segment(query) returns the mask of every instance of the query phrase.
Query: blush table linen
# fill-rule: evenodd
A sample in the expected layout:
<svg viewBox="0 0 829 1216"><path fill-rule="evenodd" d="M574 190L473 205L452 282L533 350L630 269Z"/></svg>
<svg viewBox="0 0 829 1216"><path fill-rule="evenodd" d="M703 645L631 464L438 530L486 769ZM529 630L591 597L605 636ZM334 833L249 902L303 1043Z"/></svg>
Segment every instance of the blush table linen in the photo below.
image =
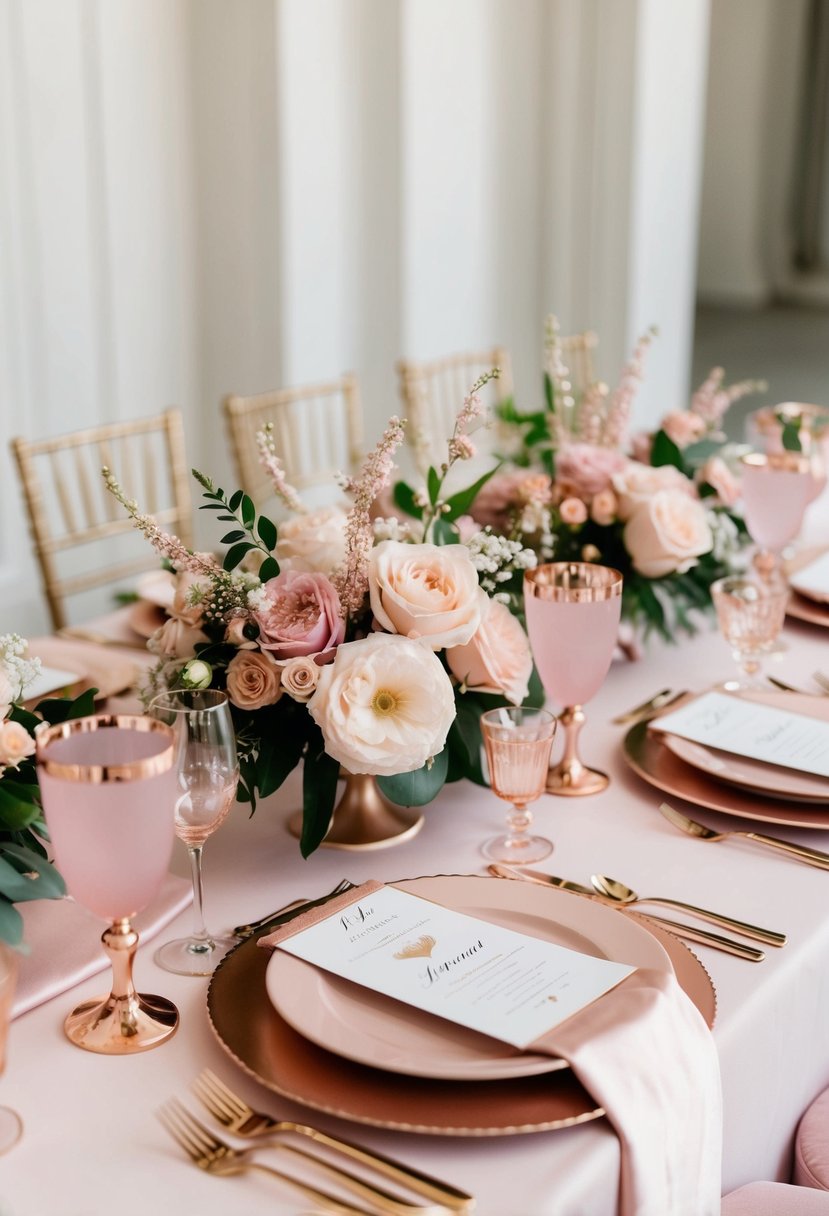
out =
<svg viewBox="0 0 829 1216"><path fill-rule="evenodd" d="M100 976L16 1019L11 1026L7 1070L0 1080L0 1101L18 1108L26 1125L24 1140L0 1164L0 1209L4 1216L108 1216L116 1194L120 1216L143 1216L149 1208L197 1211L206 1216L244 1210L247 1216L294 1216L303 1210L291 1194L263 1175L232 1180L210 1179L188 1163L153 1114L172 1093L196 1107L189 1084L203 1067L210 1066L251 1102L279 1115L305 1119L399 1157L476 1194L480 1216L616 1216L620 1163L619 1141L605 1119L557 1132L483 1139L407 1135L339 1121L277 1098L234 1065L211 1034L205 1003L207 980L173 976L154 966L151 945L139 949L135 969L138 988L171 997L181 1008L181 1028L169 1044L132 1059L92 1057L65 1042L61 1027L68 1006L99 992ZM611 773L609 790L588 799L541 798L535 808L538 828L555 842L555 852L542 864L547 871L585 883L594 871L621 879L645 894L672 896L787 932L790 942L757 965L695 946L718 990L718 1017L714 1031L723 1089L723 1189L726 1193L757 1179L789 1180L795 1131L801 1115L829 1081L829 874L743 841L707 843L686 837L665 821L656 809L662 795L628 772L619 751L625 728L611 726L610 719L663 687L702 689L731 669L728 649L705 623L699 636L672 648L654 641L641 662L616 662L593 703L583 742L585 760ZM479 842L500 826L503 805L493 794L464 782L450 786L426 809L420 834L397 847L362 853L323 849L304 862L285 822L301 801L300 777L295 772L276 795L260 803L252 820L245 806L234 808L206 858L209 923L221 929L252 920L298 897L314 897L330 890L340 878L392 880L434 873L485 873ZM790 622L782 635L788 649L768 665L770 672L806 687L812 670L827 666L829 631ZM829 833L774 826L772 833L829 851ZM752 824L680 803L680 808L716 827L743 828ZM188 874L185 849L177 845L173 869ZM169 927L171 935L189 927L186 912ZM687 1216L698 1216L697 1195L687 1196Z"/></svg>

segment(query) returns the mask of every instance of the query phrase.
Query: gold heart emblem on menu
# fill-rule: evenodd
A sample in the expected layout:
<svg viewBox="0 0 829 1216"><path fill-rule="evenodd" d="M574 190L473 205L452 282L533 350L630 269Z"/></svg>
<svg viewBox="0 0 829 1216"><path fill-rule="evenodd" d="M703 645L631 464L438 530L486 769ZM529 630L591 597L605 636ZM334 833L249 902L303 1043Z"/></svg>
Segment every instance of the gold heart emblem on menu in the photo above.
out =
<svg viewBox="0 0 829 1216"><path fill-rule="evenodd" d="M436 944L436 939L428 935L423 935L415 942L404 945L402 949L394 954L394 959L408 959L420 957L431 957L432 951Z"/></svg>

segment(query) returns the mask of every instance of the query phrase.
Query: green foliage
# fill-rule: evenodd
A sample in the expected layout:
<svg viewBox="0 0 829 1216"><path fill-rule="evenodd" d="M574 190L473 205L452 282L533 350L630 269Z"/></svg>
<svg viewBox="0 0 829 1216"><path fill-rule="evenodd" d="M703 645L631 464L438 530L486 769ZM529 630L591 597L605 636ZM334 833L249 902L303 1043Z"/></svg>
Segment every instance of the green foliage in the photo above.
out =
<svg viewBox="0 0 829 1216"><path fill-rule="evenodd" d="M401 806L422 806L432 801L440 791L445 783L448 769L448 750L445 746L443 750L431 763L411 772L377 777L377 784L381 791L391 800Z"/></svg>
<svg viewBox="0 0 829 1216"><path fill-rule="evenodd" d="M661 429L653 436L650 459L652 467L661 467L671 465L687 476L688 470L684 462L682 453L678 445Z"/></svg>
<svg viewBox="0 0 829 1216"><path fill-rule="evenodd" d="M263 583L279 574L279 564L272 555L277 543L277 527L267 516L257 514L255 505L250 497L241 490L237 490L228 498L222 488L215 488L211 480L194 468L191 473L203 489L203 496L207 501L198 509L216 511L218 520L236 525L221 538L221 543L229 546L223 558L223 570L230 572L238 568L252 550L260 551L264 559L260 568L259 576Z"/></svg>

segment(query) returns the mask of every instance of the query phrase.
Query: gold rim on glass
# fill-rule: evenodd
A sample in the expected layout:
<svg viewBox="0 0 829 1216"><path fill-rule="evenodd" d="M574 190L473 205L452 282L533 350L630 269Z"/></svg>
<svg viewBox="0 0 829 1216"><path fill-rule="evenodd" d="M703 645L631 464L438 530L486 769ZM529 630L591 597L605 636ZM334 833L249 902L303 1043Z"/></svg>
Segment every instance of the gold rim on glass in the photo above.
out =
<svg viewBox="0 0 829 1216"><path fill-rule="evenodd" d="M751 453L744 455L740 458L741 464L754 469L766 471L771 473L781 471L799 473L811 473L811 464L807 455L793 451L783 451L771 453Z"/></svg>
<svg viewBox="0 0 829 1216"><path fill-rule="evenodd" d="M137 715L94 715L57 724L47 728L39 727L36 731L36 751L38 763L48 775L64 780L97 784L107 782L140 780L153 777L168 770L172 766L174 755L174 736L169 726L157 720ZM167 745L154 755L120 764L86 764L66 763L47 755L51 744L79 733L88 733L112 728L161 733L166 737Z"/></svg>
<svg viewBox="0 0 829 1216"><path fill-rule="evenodd" d="M611 567L585 562L552 562L524 571L524 595L547 601L580 603L604 601L622 595L623 577L621 572Z"/></svg>

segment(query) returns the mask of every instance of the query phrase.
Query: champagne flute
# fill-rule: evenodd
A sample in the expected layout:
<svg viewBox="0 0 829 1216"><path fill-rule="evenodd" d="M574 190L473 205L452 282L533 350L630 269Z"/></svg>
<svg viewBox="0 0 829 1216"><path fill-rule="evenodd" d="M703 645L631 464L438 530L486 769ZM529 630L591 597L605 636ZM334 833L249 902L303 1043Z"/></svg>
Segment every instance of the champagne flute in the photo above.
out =
<svg viewBox="0 0 829 1216"><path fill-rule="evenodd" d="M172 727L175 735L177 789L173 800L175 833L188 847L193 885L195 918L191 936L166 942L155 954L155 960L163 968L176 974L196 976L210 975L227 952L237 944L235 939L210 934L205 926L203 905L202 853L205 841L224 821L235 799L239 774L234 730L227 693L213 689L168 691L154 698L148 708L149 714Z"/></svg>
<svg viewBox="0 0 829 1216"><path fill-rule="evenodd" d="M512 804L512 811L507 814L507 832L485 842L481 851L491 860L518 864L540 860L552 853L553 843L546 838L527 834L532 822L532 814L526 807L545 791L551 749L557 723L555 717L546 710L506 707L490 710L482 715L481 724L488 764L491 789L496 795Z"/></svg>
<svg viewBox="0 0 829 1216"><path fill-rule="evenodd" d="M594 795L607 787L609 779L605 773L586 767L578 755L578 737L585 720L583 706L601 687L610 665L617 636L621 612L622 574L613 568L585 562L558 562L538 566L524 573L524 600L528 633L535 662L548 696L564 708L558 719L565 728L565 749L561 761L549 770L546 787L548 793L572 796Z"/></svg>
<svg viewBox="0 0 829 1216"><path fill-rule="evenodd" d="M112 965L113 983L109 997L84 1002L70 1013L63 1024L67 1037L80 1048L104 1054L130 1054L157 1046L176 1032L179 1012L171 1002L157 995L136 994L132 979L132 966L138 938L130 919L153 899L168 869L174 838L169 806L175 787L173 731L160 722L143 717L100 715L73 720L38 731L36 747L41 798L57 863L72 897L110 924L101 939Z"/></svg>
<svg viewBox="0 0 829 1216"><path fill-rule="evenodd" d="M744 676L738 681L727 681L724 686L729 690L762 687L760 676L763 659L773 648L784 622L789 590L784 578L778 574L749 573L744 575L728 576L713 583L710 590L717 614L721 633L732 648L733 656Z"/></svg>
<svg viewBox="0 0 829 1216"><path fill-rule="evenodd" d="M11 948L0 941L0 1075L4 1071L7 1039L18 966L18 954ZM0 1155L9 1150L20 1138L23 1128L22 1121L17 1112L6 1106L0 1106Z"/></svg>

